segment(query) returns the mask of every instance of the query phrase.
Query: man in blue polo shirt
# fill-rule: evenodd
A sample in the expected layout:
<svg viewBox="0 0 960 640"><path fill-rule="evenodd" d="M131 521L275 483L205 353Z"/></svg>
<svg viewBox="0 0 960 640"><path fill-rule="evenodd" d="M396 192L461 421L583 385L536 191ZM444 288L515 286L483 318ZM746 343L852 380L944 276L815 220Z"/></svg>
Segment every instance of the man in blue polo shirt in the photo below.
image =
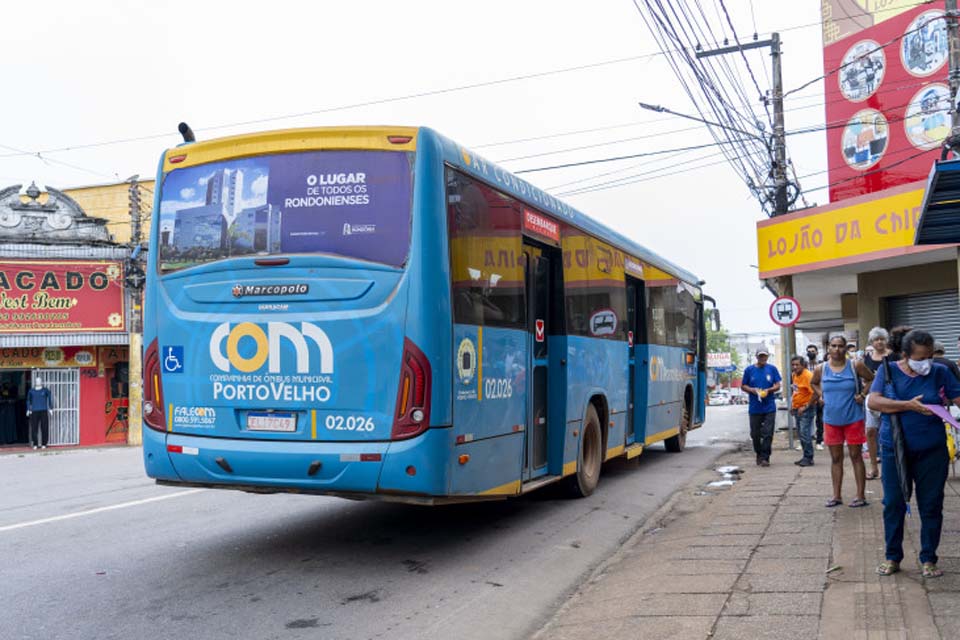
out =
<svg viewBox="0 0 960 640"><path fill-rule="evenodd" d="M760 348L756 353L757 364L748 366L744 372L741 385L742 390L749 394L749 409L750 431L756 456L756 461L759 466L768 467L771 453L772 440L774 432L776 412L775 393L781 389L781 376L776 367L768 363L769 353L766 348Z"/></svg>

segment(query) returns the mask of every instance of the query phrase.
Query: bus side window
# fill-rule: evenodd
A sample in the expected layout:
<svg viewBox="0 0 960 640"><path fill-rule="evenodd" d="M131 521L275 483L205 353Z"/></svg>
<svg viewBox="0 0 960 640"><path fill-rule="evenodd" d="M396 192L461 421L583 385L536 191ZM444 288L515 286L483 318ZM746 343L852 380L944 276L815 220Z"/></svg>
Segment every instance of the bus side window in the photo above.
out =
<svg viewBox="0 0 960 640"><path fill-rule="evenodd" d="M447 175L448 224L450 236L450 250L454 321L462 324L485 325L525 329L526 322L524 264L522 249L520 206L518 202L486 185L448 168Z"/></svg>

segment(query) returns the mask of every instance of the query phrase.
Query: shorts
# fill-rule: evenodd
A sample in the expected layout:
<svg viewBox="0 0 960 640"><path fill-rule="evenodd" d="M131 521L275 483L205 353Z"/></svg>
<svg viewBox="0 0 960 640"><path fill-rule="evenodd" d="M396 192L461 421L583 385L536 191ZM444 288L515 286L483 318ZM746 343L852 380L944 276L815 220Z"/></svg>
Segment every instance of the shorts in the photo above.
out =
<svg viewBox="0 0 960 640"><path fill-rule="evenodd" d="M872 429L879 429L881 422L881 414L870 410L866 410L865 414L865 426L867 430Z"/></svg>
<svg viewBox="0 0 960 640"><path fill-rule="evenodd" d="M864 419L847 425L836 426L825 423L823 443L828 446L835 445L862 445L866 443L866 436Z"/></svg>

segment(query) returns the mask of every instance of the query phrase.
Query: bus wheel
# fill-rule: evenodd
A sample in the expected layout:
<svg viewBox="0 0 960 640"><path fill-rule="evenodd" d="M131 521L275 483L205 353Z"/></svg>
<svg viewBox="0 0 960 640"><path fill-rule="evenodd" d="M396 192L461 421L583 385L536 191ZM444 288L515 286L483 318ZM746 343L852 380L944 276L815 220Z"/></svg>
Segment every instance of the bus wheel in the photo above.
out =
<svg viewBox="0 0 960 640"><path fill-rule="evenodd" d="M669 438L664 441L665 447L668 452L677 453L681 452L685 448L687 433L689 428L690 412L688 403L685 400L681 417L680 425L678 434Z"/></svg>
<svg viewBox="0 0 960 640"><path fill-rule="evenodd" d="M576 474L567 479L569 492L574 497L585 497L591 495L598 484L603 458L603 441L599 418L595 408L591 403L588 408L582 432L578 455Z"/></svg>

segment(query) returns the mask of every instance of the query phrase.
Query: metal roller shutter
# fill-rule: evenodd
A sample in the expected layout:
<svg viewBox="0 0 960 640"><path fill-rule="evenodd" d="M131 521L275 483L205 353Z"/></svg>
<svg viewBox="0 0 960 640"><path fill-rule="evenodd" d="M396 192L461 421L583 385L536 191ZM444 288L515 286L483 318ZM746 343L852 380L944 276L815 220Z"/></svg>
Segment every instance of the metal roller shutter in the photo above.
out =
<svg viewBox="0 0 960 640"><path fill-rule="evenodd" d="M947 357L956 361L960 355L957 350L957 340L960 335L960 299L956 290L887 298L888 328L905 325L928 331L940 342L944 345Z"/></svg>

